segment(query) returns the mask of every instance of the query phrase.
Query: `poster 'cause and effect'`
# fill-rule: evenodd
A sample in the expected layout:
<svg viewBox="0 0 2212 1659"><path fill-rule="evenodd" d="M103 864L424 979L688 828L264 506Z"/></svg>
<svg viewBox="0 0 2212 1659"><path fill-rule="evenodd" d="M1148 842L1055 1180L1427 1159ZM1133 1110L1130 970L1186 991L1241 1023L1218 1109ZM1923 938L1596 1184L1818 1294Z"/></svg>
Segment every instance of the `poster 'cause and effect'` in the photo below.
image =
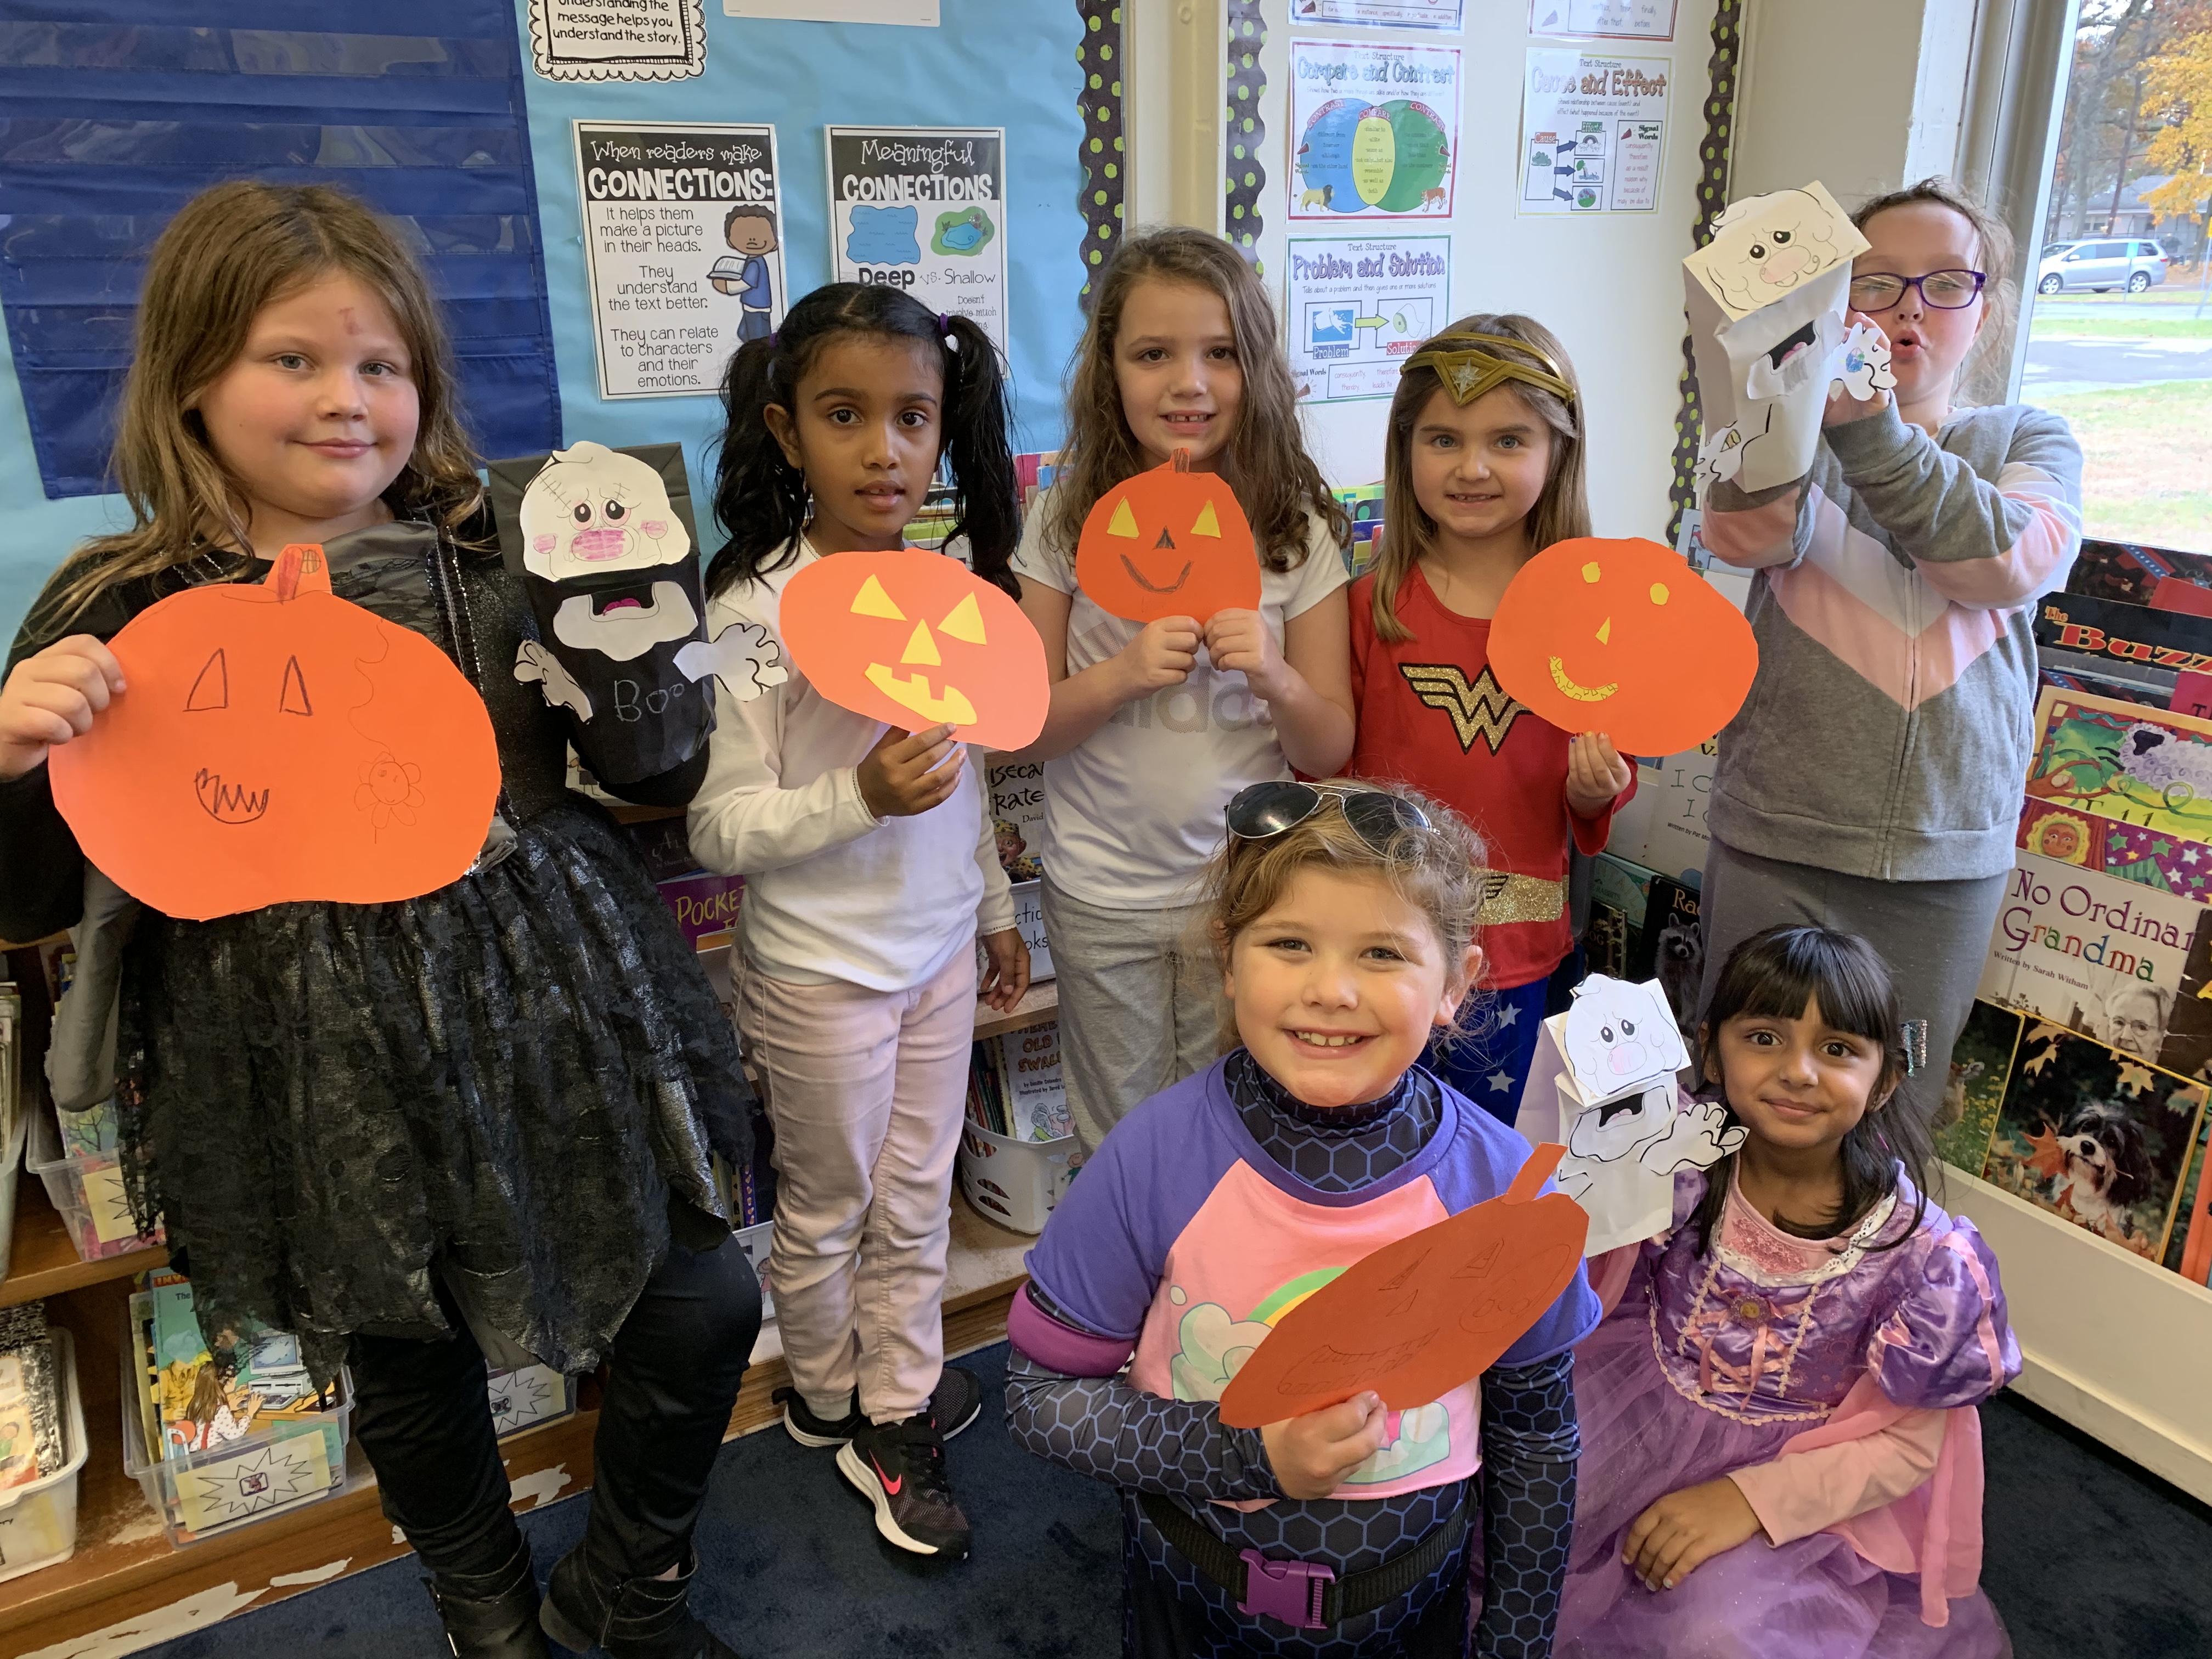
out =
<svg viewBox="0 0 2212 1659"><path fill-rule="evenodd" d="M1659 202L1671 59L1601 55L1574 48L1530 47L1527 54L1522 135L1522 185L1518 210L1522 216L1656 211Z"/></svg>
<svg viewBox="0 0 2212 1659"><path fill-rule="evenodd" d="M786 307L780 185L773 128L768 125L612 124L577 121L574 131L601 397L610 399L714 393L727 356L743 342L768 336Z"/></svg>
<svg viewBox="0 0 2212 1659"><path fill-rule="evenodd" d="M1297 40L1291 40L1290 217L1295 220L1448 218L1451 214L1462 100L1461 52L1455 48Z"/></svg>
<svg viewBox="0 0 2212 1659"><path fill-rule="evenodd" d="M1005 136L1002 129L860 128L831 126L827 129L831 234L837 280L898 287L938 313L966 315L984 330L1002 354L1008 349Z"/></svg>
<svg viewBox="0 0 2212 1659"><path fill-rule="evenodd" d="M1450 237L1436 235L1291 238L1287 245L1286 303L1291 363L1299 398L1317 403L1391 397L1396 386L1401 362L1450 320Z"/></svg>

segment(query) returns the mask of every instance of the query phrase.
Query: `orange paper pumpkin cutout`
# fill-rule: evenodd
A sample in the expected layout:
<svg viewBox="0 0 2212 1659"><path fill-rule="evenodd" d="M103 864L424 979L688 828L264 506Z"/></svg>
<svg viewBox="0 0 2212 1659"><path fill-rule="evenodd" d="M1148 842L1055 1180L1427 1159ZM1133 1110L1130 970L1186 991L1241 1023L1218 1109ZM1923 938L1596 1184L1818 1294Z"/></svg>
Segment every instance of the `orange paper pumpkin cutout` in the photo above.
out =
<svg viewBox="0 0 2212 1659"><path fill-rule="evenodd" d="M1190 617L1202 626L1218 610L1257 608L1261 599L1261 574L1250 526L1229 483L1218 475L1189 471L1188 453L1178 449L1170 463L1129 478L1103 495L1087 515L1078 545L1075 575L1083 592L1109 614L1144 623L1170 617Z"/></svg>
<svg viewBox="0 0 2212 1659"><path fill-rule="evenodd" d="M1011 596L949 556L911 546L896 551L840 553L818 560L792 577L781 600L781 630L793 661L823 698L863 716L910 731L947 723L961 728L957 738L1006 750L1026 747L1042 729L1051 695L1041 638Z"/></svg>
<svg viewBox="0 0 2212 1659"><path fill-rule="evenodd" d="M292 901L383 903L429 893L466 873L483 848L500 785L499 757L488 713L477 692L435 643L333 594L320 546L289 546L262 585L205 584L167 597L135 617L111 642L127 687L85 735L51 751L53 796L88 859L131 896L173 917L199 921Z"/></svg>
<svg viewBox="0 0 2212 1659"><path fill-rule="evenodd" d="M1293 1308L1235 1372L1219 1401L1222 1422L1250 1429L1323 1408L1370 1389L1394 1412L1428 1404L1481 1374L1571 1285L1582 1259L1589 1220L1582 1208L1561 1193L1539 1194L1566 1149L1548 1142L1534 1149L1506 1193L1374 1251Z"/></svg>
<svg viewBox="0 0 2212 1659"><path fill-rule="evenodd" d="M1489 663L1508 695L1563 731L1606 732L1623 754L1663 757L1696 747L1717 733L1741 707L1756 672L1759 654L1750 625L1733 605L1668 549L1646 539L1577 538L1556 544L1531 558L1515 576L1498 603L1489 633Z"/></svg>

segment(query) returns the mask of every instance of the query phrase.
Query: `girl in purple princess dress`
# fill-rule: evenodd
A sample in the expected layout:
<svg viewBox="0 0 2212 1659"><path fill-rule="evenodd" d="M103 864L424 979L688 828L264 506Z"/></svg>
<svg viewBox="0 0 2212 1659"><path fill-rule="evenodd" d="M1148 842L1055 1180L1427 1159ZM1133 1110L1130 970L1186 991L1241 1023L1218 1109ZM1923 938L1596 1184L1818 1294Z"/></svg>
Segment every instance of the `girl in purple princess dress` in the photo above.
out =
<svg viewBox="0 0 2212 1659"><path fill-rule="evenodd" d="M1576 1389L1584 1469L1556 1650L1559 1659L1639 1659L1656 1654L1817 1659L2004 1659L2011 1645L1978 1581L1982 1470L1978 1405L2019 1372L1995 1259L1973 1226L1930 1204L1919 1186L1929 1153L1924 1129L1893 1096L1906 1069L1897 999L1884 964L1862 939L1811 927L1779 927L1749 938L1727 960L1699 1034L1700 1066L1748 1138L1709 1172L1679 1175L1673 1229L1593 1264L1593 1280L1620 1294L1610 1315L1577 1351Z"/></svg>

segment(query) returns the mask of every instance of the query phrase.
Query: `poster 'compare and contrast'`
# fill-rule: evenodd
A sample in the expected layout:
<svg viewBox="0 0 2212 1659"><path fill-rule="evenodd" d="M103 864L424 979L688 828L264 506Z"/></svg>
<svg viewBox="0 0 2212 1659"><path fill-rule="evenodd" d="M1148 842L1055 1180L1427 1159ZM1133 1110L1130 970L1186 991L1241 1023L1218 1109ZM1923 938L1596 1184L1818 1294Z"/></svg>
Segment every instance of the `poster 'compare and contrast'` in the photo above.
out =
<svg viewBox="0 0 2212 1659"><path fill-rule="evenodd" d="M1555 214L1656 212L1659 201L1671 59L1602 56L1573 48L1528 49L1522 118L1521 216L1540 216Z"/></svg>
<svg viewBox="0 0 2212 1659"><path fill-rule="evenodd" d="M1295 0L1291 9L1292 23L1302 26L1337 25L1425 29L1458 33L1462 27L1462 0Z"/></svg>
<svg viewBox="0 0 2212 1659"><path fill-rule="evenodd" d="M1002 353L1007 349L1005 137L1003 129L848 128L827 129L831 234L837 280L899 287L937 313L965 315L982 327Z"/></svg>
<svg viewBox="0 0 2212 1659"><path fill-rule="evenodd" d="M1446 234L1358 238L1291 238L1287 248L1286 305L1291 363L1299 397L1316 403L1390 397L1398 380L1400 362L1450 320L1450 238Z"/></svg>
<svg viewBox="0 0 2212 1659"><path fill-rule="evenodd" d="M1291 43L1290 218L1306 220L1449 217L1451 212L1462 99L1461 52L1453 48L1293 40Z"/></svg>
<svg viewBox="0 0 2212 1659"><path fill-rule="evenodd" d="M741 342L767 337L786 309L781 201L773 128L766 125L607 124L577 121L574 129L601 397L610 399L714 393L726 360Z"/></svg>

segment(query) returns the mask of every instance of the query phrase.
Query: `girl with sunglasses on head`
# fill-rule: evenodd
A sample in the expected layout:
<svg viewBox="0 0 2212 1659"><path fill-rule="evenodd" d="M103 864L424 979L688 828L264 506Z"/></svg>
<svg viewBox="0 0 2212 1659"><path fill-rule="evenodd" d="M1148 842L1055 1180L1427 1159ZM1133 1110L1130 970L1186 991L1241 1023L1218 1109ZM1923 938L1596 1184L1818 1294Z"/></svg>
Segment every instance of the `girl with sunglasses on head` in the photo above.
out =
<svg viewBox="0 0 2212 1659"><path fill-rule="evenodd" d="M1601 732L1566 732L1521 706L1500 689L1487 664L1491 620L1509 583L1532 556L1555 542L1589 536L1580 389L1561 343L1534 319L1510 313L1462 318L1406 361L1390 409L1385 452L1386 519L1376 568L1352 587L1352 685L1358 724L1348 774L1410 781L1437 794L1480 826L1491 856L1490 891L1480 915L1490 962L1484 997L1462 1036L1434 1050L1429 1062L1455 1087L1507 1123L1513 1121L1534 1054L1553 973L1574 949L1566 899L1571 851L1601 852L1614 811L1634 793L1635 769Z"/></svg>
<svg viewBox="0 0 2212 1659"><path fill-rule="evenodd" d="M1427 1406L1393 1413L1371 1393L1253 1431L1224 1426L1217 1403L1230 1376L1281 1310L1374 1249L1503 1193L1529 1155L1528 1145L1418 1064L1431 1035L1452 1024L1484 962L1476 935L1486 849L1461 818L1421 796L1353 783L1249 785L1227 807L1228 839L1210 865L1202 914L1232 1013L1235 1045L1223 1060L1142 1103L1108 1135L1051 1216L1010 1318L1009 1424L1029 1450L1121 1489L1125 1537L1124 1653L1133 1656L1547 1656L1565 1566L1578 1443L1571 1401L1571 1348L1595 1325L1599 1309L1581 1273L1491 1369ZM1469 1582L1492 1586L1470 1627Z"/></svg>
<svg viewBox="0 0 2212 1659"><path fill-rule="evenodd" d="M2079 546L2081 451L2063 418L2027 405L1967 406L1963 387L1980 348L2010 337L2012 239L2002 222L1944 179L1934 179L1867 202L1854 220L1872 246L1855 261L1850 305L1887 337L1897 386L1862 401L1838 390L1808 477L1755 495L1716 483L1702 526L1715 557L1757 574L1749 606L1760 658L1753 692L1720 739L1708 811L1711 837L1703 883L1706 1001L1733 946L1768 925L1791 921L1838 927L1869 940L1910 994L1906 1016L1926 1022L1928 1063L1903 1085L1905 1097L1923 1113L1936 1108L2013 860L2038 682L2033 605L2063 584Z"/></svg>

